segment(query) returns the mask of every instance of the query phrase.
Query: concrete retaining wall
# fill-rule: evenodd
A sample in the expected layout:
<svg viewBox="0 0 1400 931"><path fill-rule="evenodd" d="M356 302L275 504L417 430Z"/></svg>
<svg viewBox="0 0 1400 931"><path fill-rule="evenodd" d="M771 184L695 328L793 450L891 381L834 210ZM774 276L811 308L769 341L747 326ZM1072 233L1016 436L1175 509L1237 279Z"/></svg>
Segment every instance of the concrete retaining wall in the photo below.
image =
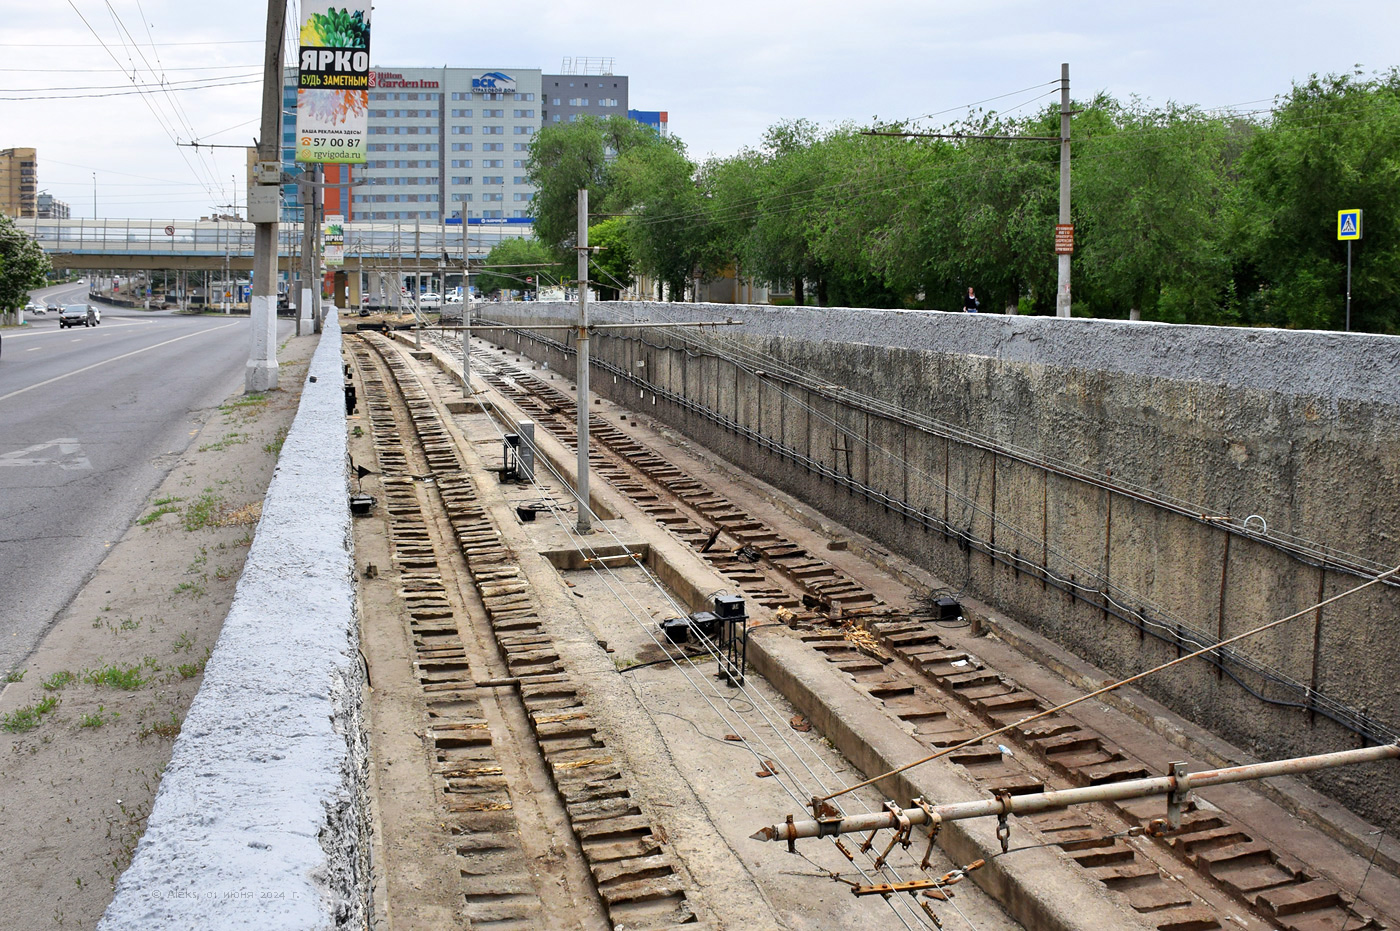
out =
<svg viewBox="0 0 1400 931"><path fill-rule="evenodd" d="M367 925L369 827L366 799L367 763L361 719L362 682L347 494L347 461L339 325L332 314L313 358L298 413L285 442L235 598L163 778L143 837L98 928L104 931L170 929L338 929Z"/></svg>
<svg viewBox="0 0 1400 931"><path fill-rule="evenodd" d="M1370 335L1176 326L1108 321L866 310L628 303L593 305L595 322L741 319L743 326L706 331L718 352L690 341L691 330L603 330L592 341L594 391L673 424L704 444L1118 676L1141 671L1194 648L1308 607L1400 562L1400 338ZM1202 662L1152 678L1143 689L1175 710L1261 757L1307 754L1391 739L1400 724L1400 693L1393 685L1400 647L1394 636L1400 587L1376 586L1244 643L1221 669ZM1319 775L1313 781L1369 818L1400 828L1400 766ZM551 330L534 339L492 336L568 375L573 372L572 338ZM522 323L570 323L577 317L573 305L511 304L480 307L482 317Z"/></svg>

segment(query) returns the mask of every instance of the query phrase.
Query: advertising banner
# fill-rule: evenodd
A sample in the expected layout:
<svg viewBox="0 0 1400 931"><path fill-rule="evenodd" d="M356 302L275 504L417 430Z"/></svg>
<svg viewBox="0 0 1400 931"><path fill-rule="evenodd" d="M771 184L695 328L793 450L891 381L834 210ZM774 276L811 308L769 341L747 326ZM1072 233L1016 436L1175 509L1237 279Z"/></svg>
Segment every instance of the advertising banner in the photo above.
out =
<svg viewBox="0 0 1400 931"><path fill-rule="evenodd" d="M296 161L364 164L368 111L371 0L339 0L341 7L333 0L303 0L297 100Z"/></svg>
<svg viewBox="0 0 1400 931"><path fill-rule="evenodd" d="M327 267L344 266L344 247L343 218L339 216L328 216L325 220L323 234L323 255L324 263Z"/></svg>

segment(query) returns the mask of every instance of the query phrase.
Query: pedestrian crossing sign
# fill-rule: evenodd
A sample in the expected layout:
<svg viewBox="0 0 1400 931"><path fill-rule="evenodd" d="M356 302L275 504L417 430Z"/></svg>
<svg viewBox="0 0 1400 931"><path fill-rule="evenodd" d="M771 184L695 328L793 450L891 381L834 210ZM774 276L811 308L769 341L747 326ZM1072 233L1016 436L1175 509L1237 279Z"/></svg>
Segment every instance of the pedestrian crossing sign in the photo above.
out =
<svg viewBox="0 0 1400 931"><path fill-rule="evenodd" d="M1337 237L1339 241L1354 240L1360 240L1362 236L1362 209L1357 209L1338 210L1338 228Z"/></svg>

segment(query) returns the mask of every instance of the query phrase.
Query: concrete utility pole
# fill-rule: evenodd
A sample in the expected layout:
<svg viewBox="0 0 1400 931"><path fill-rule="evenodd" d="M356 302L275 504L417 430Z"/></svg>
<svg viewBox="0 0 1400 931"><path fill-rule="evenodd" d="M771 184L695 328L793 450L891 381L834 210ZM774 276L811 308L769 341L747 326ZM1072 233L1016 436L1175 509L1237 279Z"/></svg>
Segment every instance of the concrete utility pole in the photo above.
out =
<svg viewBox="0 0 1400 931"><path fill-rule="evenodd" d="M1061 63L1061 147L1059 209L1059 224L1071 224L1070 211L1071 188L1070 176L1070 116L1069 63ZM1071 255L1062 252L1058 257L1058 268L1056 302L1057 317L1071 317Z"/></svg>
<svg viewBox="0 0 1400 931"><path fill-rule="evenodd" d="M588 189L580 189L578 193L577 222L577 255L579 316L577 332L577 470L578 514L577 529L580 534L591 533L589 482L589 369L588 294L589 259L588 234Z"/></svg>
<svg viewBox="0 0 1400 931"><path fill-rule="evenodd" d="M245 390L249 393L271 390L278 386L278 368L276 354L277 237L280 177L281 59L286 4L280 0L268 0L265 38L262 109L258 153L259 169L256 173L256 192L249 191L249 214L255 224L253 292L250 298L251 337L249 358L245 371ZM262 168L268 163L277 163L269 183ZM254 213L255 192L259 209ZM269 197L271 203L270 220L268 210Z"/></svg>
<svg viewBox="0 0 1400 931"><path fill-rule="evenodd" d="M464 199L460 210L462 226L462 300L461 307L463 328L462 337L463 381L463 398L470 398L472 393L470 383L471 374L470 357L471 323L470 318L471 308L469 288L468 217Z"/></svg>
<svg viewBox="0 0 1400 931"><path fill-rule="evenodd" d="M313 286L312 282L316 275L315 258L316 201L318 188L314 184L319 178L320 165L316 164L310 168L313 185L303 187L300 193L303 207L301 288L298 303L297 335L310 334L314 328Z"/></svg>

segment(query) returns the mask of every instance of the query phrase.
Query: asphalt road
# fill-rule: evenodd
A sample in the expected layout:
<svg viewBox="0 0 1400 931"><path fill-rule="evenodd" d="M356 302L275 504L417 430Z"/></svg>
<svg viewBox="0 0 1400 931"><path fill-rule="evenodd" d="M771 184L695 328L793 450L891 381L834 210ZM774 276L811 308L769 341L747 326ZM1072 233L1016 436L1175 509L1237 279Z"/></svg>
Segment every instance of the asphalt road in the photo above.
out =
<svg viewBox="0 0 1400 931"><path fill-rule="evenodd" d="M55 314L29 318L26 328L5 330L0 358L0 674L22 662L138 514L146 499L189 445L203 413L241 390L249 349L248 317L187 316L98 305L103 315L100 326L60 329ZM86 302L85 286L70 285L33 292L41 301ZM279 340L292 333L292 321L279 321Z"/></svg>

